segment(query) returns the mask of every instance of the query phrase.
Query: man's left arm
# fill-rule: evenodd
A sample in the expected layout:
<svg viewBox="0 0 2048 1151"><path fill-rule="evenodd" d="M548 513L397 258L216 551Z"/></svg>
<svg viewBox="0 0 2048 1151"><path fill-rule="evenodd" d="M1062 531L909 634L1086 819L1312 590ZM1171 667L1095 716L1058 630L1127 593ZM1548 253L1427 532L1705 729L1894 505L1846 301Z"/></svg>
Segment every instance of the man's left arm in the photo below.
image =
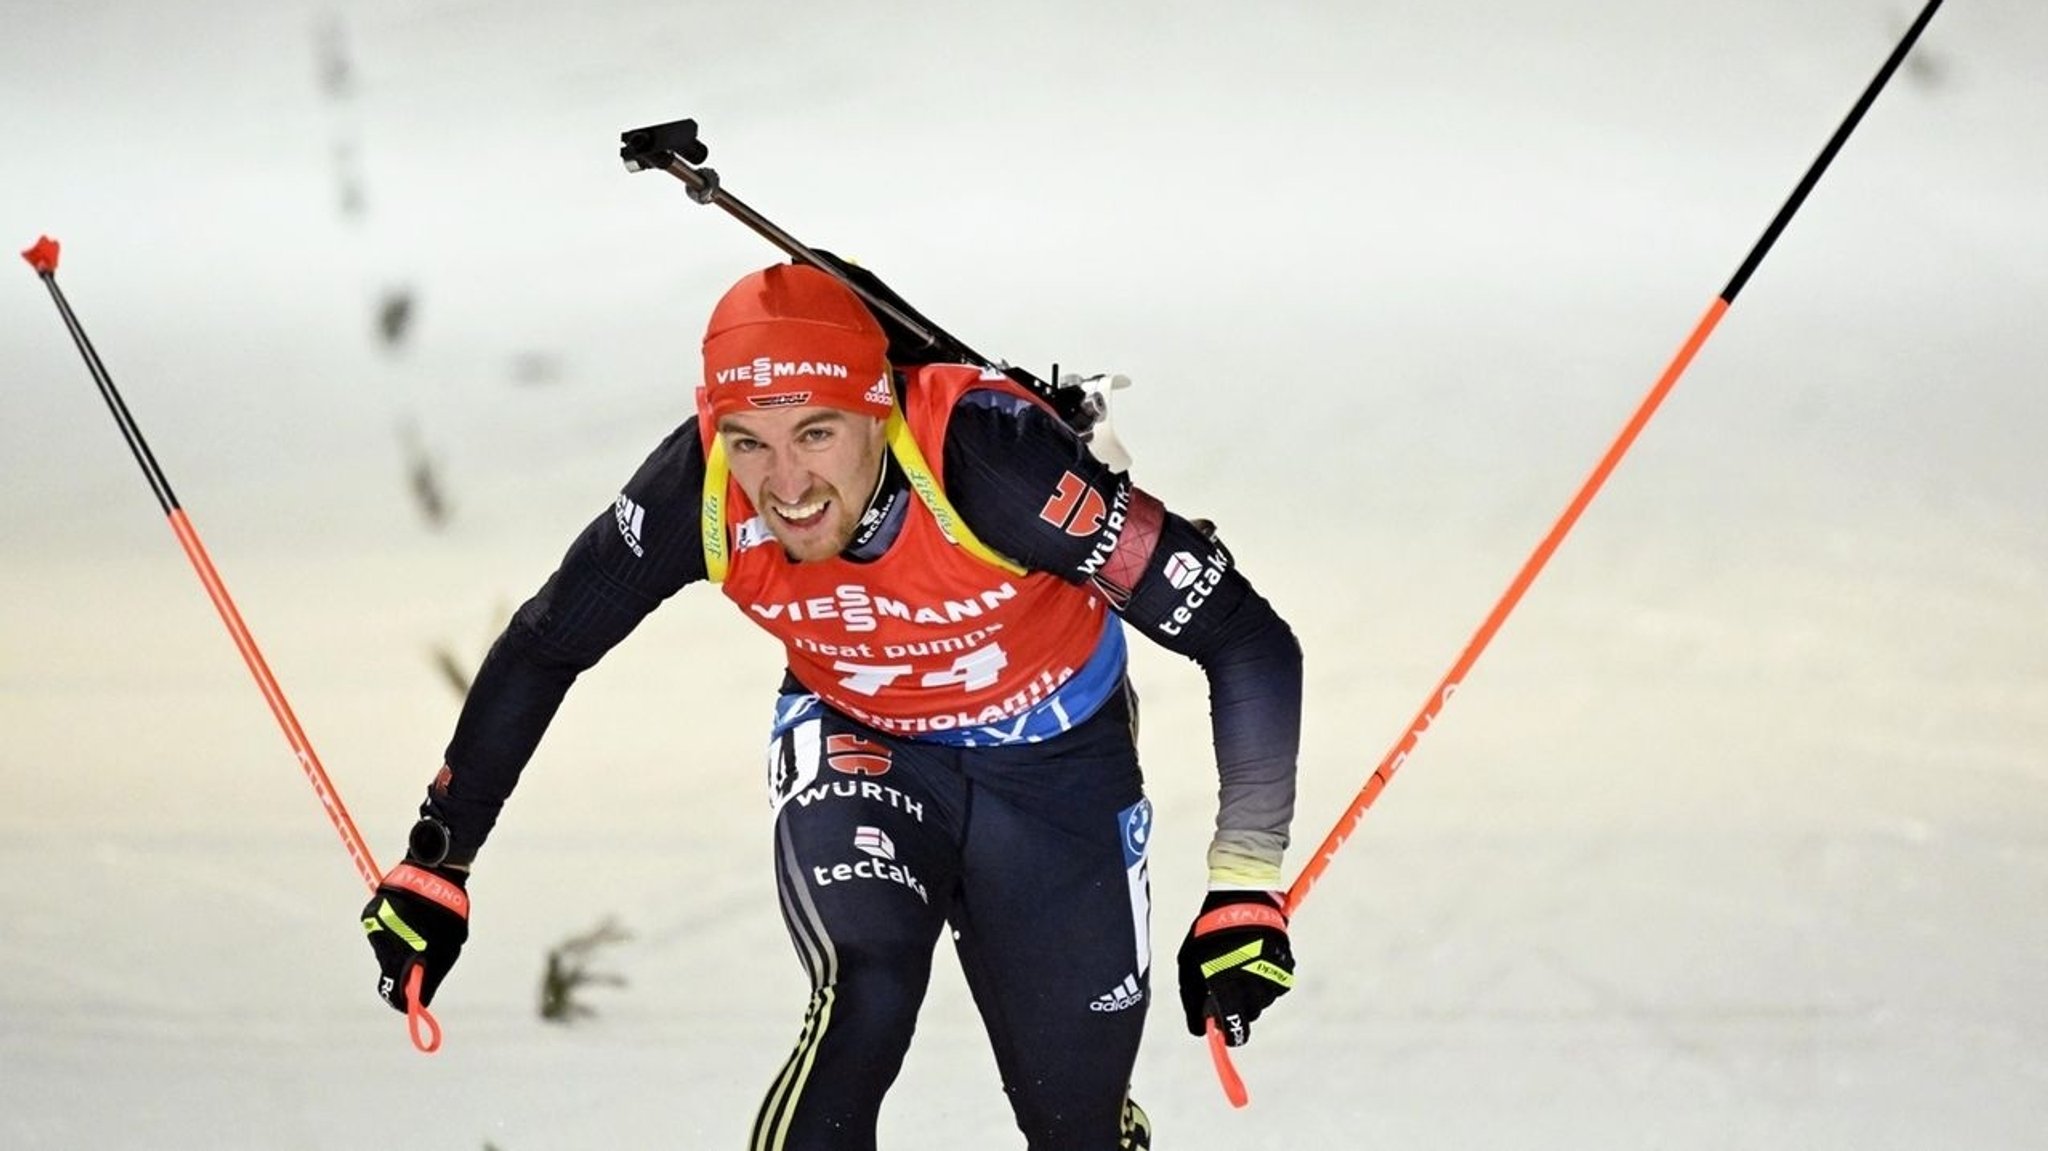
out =
<svg viewBox="0 0 2048 1151"><path fill-rule="evenodd" d="M1161 645L1196 660L1208 678L1220 805L1208 856L1209 890L1176 956L1180 998L1188 1031L1200 1037L1212 1024L1232 1047L1248 1042L1251 1023L1293 984L1294 967L1280 870L1293 811L1302 696L1302 654L1292 631L1243 575L1211 527L1189 521L1090 455L1072 431L1038 405L999 393L971 393L955 411L944 448L948 495L981 540L1030 569L1051 572L1076 583L1093 582L1127 622Z"/></svg>
<svg viewBox="0 0 2048 1151"><path fill-rule="evenodd" d="M1302 697L1302 654L1292 631L1238 569L1232 555L1209 528L1182 517L1089 454L1074 433L1042 407L1002 392L971 392L954 412L944 449L948 496L980 539L1024 566L1099 587L1124 620L1156 642L1199 663L1209 683L1220 805L1208 859L1211 890L1277 890L1293 812Z"/></svg>

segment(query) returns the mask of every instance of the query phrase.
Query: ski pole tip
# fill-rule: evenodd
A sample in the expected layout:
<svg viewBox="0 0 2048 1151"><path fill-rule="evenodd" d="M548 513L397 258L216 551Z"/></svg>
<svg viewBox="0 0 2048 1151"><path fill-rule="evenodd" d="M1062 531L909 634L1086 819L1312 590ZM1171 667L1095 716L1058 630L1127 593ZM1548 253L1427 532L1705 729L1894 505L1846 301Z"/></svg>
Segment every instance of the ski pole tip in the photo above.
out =
<svg viewBox="0 0 2048 1151"><path fill-rule="evenodd" d="M23 257L36 271L39 275L49 275L54 273L57 267L60 249L59 243L46 235L42 235L35 244L21 253Z"/></svg>

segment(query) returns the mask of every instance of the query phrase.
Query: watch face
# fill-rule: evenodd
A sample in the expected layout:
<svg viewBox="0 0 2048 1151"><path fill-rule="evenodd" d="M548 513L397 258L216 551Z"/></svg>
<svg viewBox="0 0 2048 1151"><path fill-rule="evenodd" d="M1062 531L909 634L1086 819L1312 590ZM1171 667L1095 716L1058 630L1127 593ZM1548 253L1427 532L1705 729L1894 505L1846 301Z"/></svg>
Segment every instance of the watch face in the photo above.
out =
<svg viewBox="0 0 2048 1151"><path fill-rule="evenodd" d="M449 852L450 840L448 831L444 824L431 817L423 817L412 828L409 836L407 854L409 859L429 867L436 866L445 861Z"/></svg>

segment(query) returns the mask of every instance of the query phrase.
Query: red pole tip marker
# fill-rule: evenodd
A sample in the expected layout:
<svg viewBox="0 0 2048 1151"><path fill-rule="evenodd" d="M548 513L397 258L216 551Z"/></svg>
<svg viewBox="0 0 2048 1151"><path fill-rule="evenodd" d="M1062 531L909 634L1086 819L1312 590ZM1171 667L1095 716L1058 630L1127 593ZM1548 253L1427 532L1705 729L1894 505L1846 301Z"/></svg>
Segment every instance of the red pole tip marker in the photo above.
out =
<svg viewBox="0 0 2048 1151"><path fill-rule="evenodd" d="M40 275L49 275L54 273L58 264L60 244L46 235L41 237L32 247L23 251L22 255Z"/></svg>

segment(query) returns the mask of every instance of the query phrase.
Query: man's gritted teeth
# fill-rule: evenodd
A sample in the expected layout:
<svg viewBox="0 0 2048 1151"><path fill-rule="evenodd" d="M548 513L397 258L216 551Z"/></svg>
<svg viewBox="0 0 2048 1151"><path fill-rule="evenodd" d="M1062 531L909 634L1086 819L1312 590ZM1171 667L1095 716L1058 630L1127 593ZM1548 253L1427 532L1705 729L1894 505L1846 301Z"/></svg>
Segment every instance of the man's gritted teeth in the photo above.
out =
<svg viewBox="0 0 2048 1151"><path fill-rule="evenodd" d="M771 503L771 509L780 519L794 527L802 528L811 526L819 522L828 509L830 502L829 498L817 498L800 504L785 504L778 502Z"/></svg>

